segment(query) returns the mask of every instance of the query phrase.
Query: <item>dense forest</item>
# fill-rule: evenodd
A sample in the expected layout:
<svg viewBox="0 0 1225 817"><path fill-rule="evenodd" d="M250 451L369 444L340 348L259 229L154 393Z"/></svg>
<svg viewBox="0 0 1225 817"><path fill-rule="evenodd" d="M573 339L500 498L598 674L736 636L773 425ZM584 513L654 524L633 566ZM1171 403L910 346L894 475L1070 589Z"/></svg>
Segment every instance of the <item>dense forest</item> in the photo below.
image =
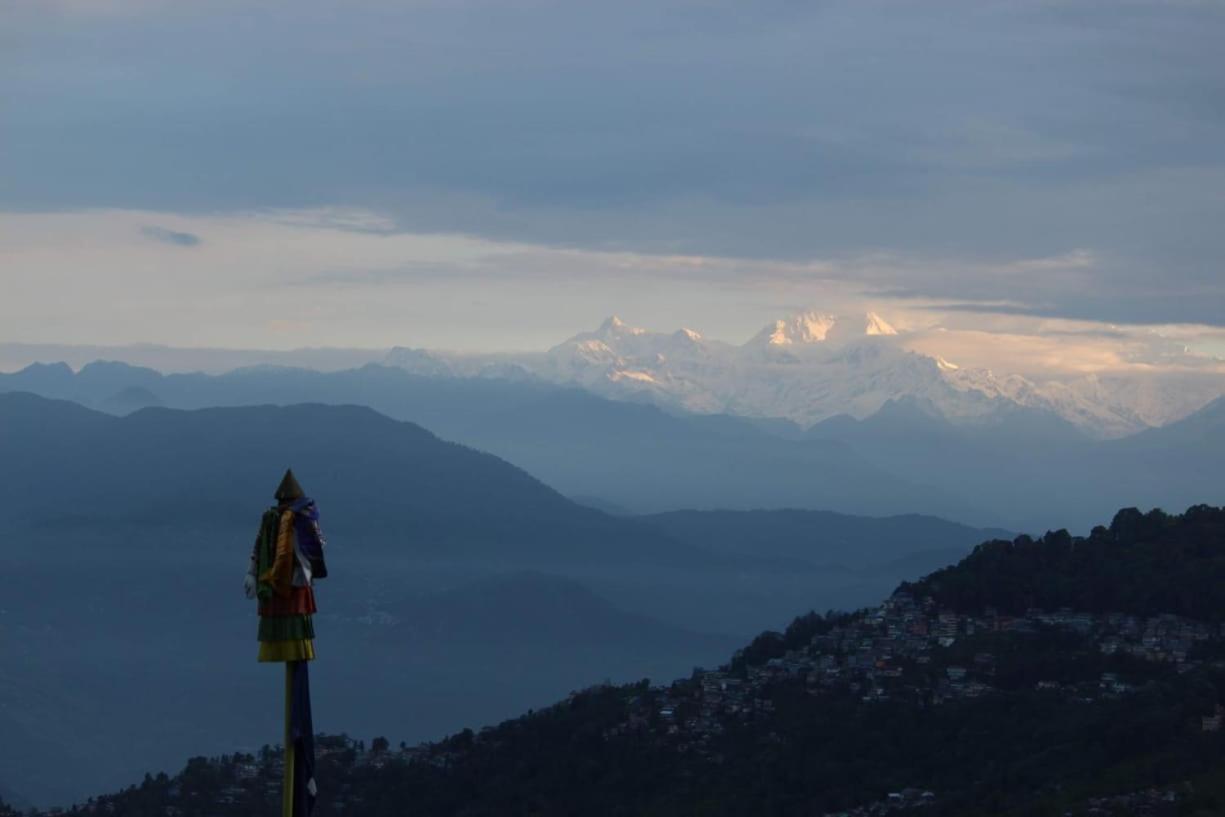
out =
<svg viewBox="0 0 1225 817"><path fill-rule="evenodd" d="M932 574L908 590L933 597L940 605L966 612L992 608L1018 615L1030 608L1055 609L1063 607L1100 613L1114 611L1145 615L1169 613L1211 622L1225 621L1225 510L1199 504L1179 516L1153 510L1146 514L1132 508L1118 511L1109 527L1096 526L1088 537L1071 537L1066 530L1051 532L1036 540L1024 535L1012 541L991 541L978 546L966 560Z"/></svg>
<svg viewBox="0 0 1225 817"><path fill-rule="evenodd" d="M668 684L605 685L575 693L556 705L475 733L468 730L436 743L395 748L380 738L367 745L338 735L320 737L318 815L466 815L516 815L614 817L772 815L776 817L889 814L1046 816L1099 814L1204 815L1225 813L1225 669L1221 621L1225 510L1200 506L1179 515L1125 511L1084 539L1060 533L981 545L961 563L901 588L880 607L853 613L807 614L781 632L762 634L723 666ZM71 814L234 816L275 811L279 758L273 747L260 754L193 759L177 776L148 777L138 786L82 804Z"/></svg>

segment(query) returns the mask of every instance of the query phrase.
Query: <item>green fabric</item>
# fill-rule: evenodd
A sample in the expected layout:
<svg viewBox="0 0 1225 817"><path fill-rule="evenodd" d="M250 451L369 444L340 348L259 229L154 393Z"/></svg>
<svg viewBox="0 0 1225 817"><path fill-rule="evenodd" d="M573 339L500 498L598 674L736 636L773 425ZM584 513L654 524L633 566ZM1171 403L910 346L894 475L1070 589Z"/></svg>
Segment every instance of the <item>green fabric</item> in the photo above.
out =
<svg viewBox="0 0 1225 817"><path fill-rule="evenodd" d="M276 508L270 508L264 513L256 546L257 559L256 572L257 579L265 574L271 567L275 558L276 539L278 532L280 515ZM272 585L263 581L258 581L257 590L258 597L262 599L272 598L273 593Z"/></svg>
<svg viewBox="0 0 1225 817"><path fill-rule="evenodd" d="M265 617L260 619L259 627L258 640L262 642L307 640L315 638L312 617L308 615L298 616Z"/></svg>

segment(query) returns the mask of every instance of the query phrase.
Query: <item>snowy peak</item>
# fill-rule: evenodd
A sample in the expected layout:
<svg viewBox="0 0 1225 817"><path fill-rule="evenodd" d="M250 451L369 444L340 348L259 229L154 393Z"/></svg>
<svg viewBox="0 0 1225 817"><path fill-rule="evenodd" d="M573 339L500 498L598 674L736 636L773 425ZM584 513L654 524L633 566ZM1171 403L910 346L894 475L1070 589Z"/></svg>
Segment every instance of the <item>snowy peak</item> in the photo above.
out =
<svg viewBox="0 0 1225 817"><path fill-rule="evenodd" d="M607 318L595 331L579 333L549 350L548 354L554 357L568 358L578 354L590 359L595 354L602 363L615 363L619 365L648 365L656 363L661 357L677 353L683 354L700 352L706 343L699 333L686 327L670 334L650 331L629 325L616 316Z"/></svg>
<svg viewBox="0 0 1225 817"><path fill-rule="evenodd" d="M451 364L444 356L428 350L406 347L393 347L384 358L384 365L398 367L415 374L427 376L447 376L455 374Z"/></svg>
<svg viewBox="0 0 1225 817"><path fill-rule="evenodd" d="M918 400L952 423L987 424L1001 413L1023 409L1053 414L1096 436L1119 436L1189 413L1225 391L1220 381L1177 379L1138 388L1135 379L1086 377L1076 381L1031 381L1019 375L996 375L986 369L958 365L942 357L910 349L910 337L874 312L835 315L810 310L771 323L740 347L704 337L689 328L660 333L635 327L612 315L597 328L576 335L541 354L487 361L412 349L394 349L386 362L430 376L499 376L504 372L578 386L611 398L643 400L686 411L788 419L805 426L842 414L861 419L873 415L891 401ZM1173 415L1170 405L1186 407Z"/></svg>
<svg viewBox="0 0 1225 817"><path fill-rule="evenodd" d="M797 314L787 319L777 320L763 328L748 344L755 346L788 346L813 343L824 341L837 322L834 316L808 311Z"/></svg>
<svg viewBox="0 0 1225 817"><path fill-rule="evenodd" d="M845 344L866 338L880 338L898 336L898 332L894 327L874 312L868 312L862 315L855 316L839 317L834 326L826 333L826 343Z"/></svg>
<svg viewBox="0 0 1225 817"><path fill-rule="evenodd" d="M865 316L864 334L871 336L888 336L897 335L898 331L890 324L874 312L868 312Z"/></svg>
<svg viewBox="0 0 1225 817"><path fill-rule="evenodd" d="M687 328L683 328L674 333L674 337L678 340L687 341L695 343L702 341L702 335L696 331Z"/></svg>
<svg viewBox="0 0 1225 817"><path fill-rule="evenodd" d="M894 336L899 334L894 327L876 313L869 312L859 318L835 316L813 311L805 311L786 319L777 320L765 327L745 345L760 347L784 347L836 341L845 342L868 336Z"/></svg>
<svg viewBox="0 0 1225 817"><path fill-rule="evenodd" d="M623 321L616 315L612 315L603 322L595 334L600 337L608 339L626 336L631 336L642 335L646 333L644 329L630 326Z"/></svg>

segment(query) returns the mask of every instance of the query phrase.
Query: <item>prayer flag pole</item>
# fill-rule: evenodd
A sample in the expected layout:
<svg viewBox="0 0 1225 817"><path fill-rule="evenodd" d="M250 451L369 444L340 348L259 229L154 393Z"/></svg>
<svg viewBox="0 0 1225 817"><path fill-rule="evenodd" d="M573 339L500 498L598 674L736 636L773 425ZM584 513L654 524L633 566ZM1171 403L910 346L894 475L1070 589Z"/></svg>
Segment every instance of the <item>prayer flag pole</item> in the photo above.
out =
<svg viewBox="0 0 1225 817"><path fill-rule="evenodd" d="M309 686L308 662L315 659L313 615L316 611L312 582L328 575L322 554L325 546L314 501L306 496L291 471L287 471L275 494L277 505L264 512L244 585L248 598L258 598L260 661L285 664L284 717L284 768L281 817L311 817L317 792L314 776L315 756Z"/></svg>
<svg viewBox="0 0 1225 817"><path fill-rule="evenodd" d="M294 759L294 739L292 725L294 662L285 662L285 719L283 792L282 801L282 817L293 817Z"/></svg>

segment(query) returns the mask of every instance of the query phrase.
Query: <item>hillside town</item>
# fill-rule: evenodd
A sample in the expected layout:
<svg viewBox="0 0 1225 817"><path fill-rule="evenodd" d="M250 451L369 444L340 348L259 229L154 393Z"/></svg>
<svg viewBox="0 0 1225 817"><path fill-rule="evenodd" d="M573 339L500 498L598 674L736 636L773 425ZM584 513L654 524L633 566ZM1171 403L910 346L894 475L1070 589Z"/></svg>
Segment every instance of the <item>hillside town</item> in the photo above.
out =
<svg viewBox="0 0 1225 817"><path fill-rule="evenodd" d="M1008 671L1009 656L1001 650L1011 643L1053 644L1125 669L1102 671L1089 678L1038 677L1023 690L1085 704L1122 698L1143 686L1142 670L1183 674L1205 665L1225 666L1223 627L1173 615L1141 617L1116 613L1097 615L1071 610L1027 610L1024 615L1007 615L989 608L977 616L940 609L932 599L898 591L879 607L829 619L803 645L795 646L781 633L766 633L754 642L774 655L763 660L741 649L727 666L666 685L600 686L576 692L550 709L574 707L593 696L616 692L623 702L621 719L603 730L604 741L635 735L707 763L723 764L719 738L733 729L750 726L778 744L783 740L773 731L780 695L798 693L806 700L868 706L895 704L928 708L1020 689ZM498 727L486 727L478 732L466 731L443 742L393 746L381 737L367 743L344 736L319 736L315 745L320 766L335 781L324 813L350 813L363 807L363 795L352 776L420 764L444 771L460 761L469 747L498 744ZM260 751L212 759L195 758L179 778L147 778L143 786L171 803L158 812L166 817L185 817L197 791L211 791L217 805L236 810L275 798L283 770L280 751L265 745ZM1185 793L1166 787L1096 799L1070 815L1170 815ZM824 813L823 817L870 817L923 812L940 803L939 793L917 785L883 793L880 799L848 809ZM1225 708L1219 705L1201 716L1193 731L1221 732ZM103 798L72 810L76 814L117 814L114 803Z"/></svg>
<svg viewBox="0 0 1225 817"><path fill-rule="evenodd" d="M747 719L773 711L772 689L781 682L802 682L811 696L850 692L865 704L899 699L935 707L951 700L983 696L996 691L997 654L987 649L968 652L960 647L985 643L1002 635L1026 636L1050 631L1076 637L1088 649L1106 656L1120 656L1168 666L1181 674L1204 664L1225 635L1220 627L1172 615L1144 618L1118 613L1099 615L1065 609L1050 611L1031 609L1022 616L1003 615L989 607L980 617L938 609L930 597L918 599L900 590L879 607L852 617L816 636L806 646L790 649L764 663L745 667L741 675L727 668L697 673L696 682L651 688L651 694L636 701L624 724L609 732L615 734L659 721L668 735L693 738L699 751L701 742L722 732L727 719ZM1120 672L1103 672L1089 682L1072 683L1056 677L1036 679L1033 688L1086 701L1128 694L1135 683ZM1202 719L1204 732L1221 729L1220 712L1209 712Z"/></svg>
<svg viewBox="0 0 1225 817"><path fill-rule="evenodd" d="M997 654L977 647L1002 638L1057 634L1072 637L1082 649L1107 657L1129 658L1185 673L1220 655L1225 625L1217 626L1169 614L1145 618L1119 613L1098 615L1066 609L1051 611L1031 609L1021 616L1005 615L990 607L978 616L938 609L933 599L899 591L878 607L858 614L813 637L809 643L735 672L733 665L714 671L699 671L691 681L651 688L648 694L632 699L625 721L608 731L607 737L656 728L681 751L689 751L719 763L722 757L712 748L731 722L769 718L775 711L775 693L781 684L802 684L808 696L851 696L865 704L901 701L924 706L938 706L959 699L976 698L997 692ZM1086 703L1128 695L1138 682L1121 671L1105 671L1090 679L1040 678L1033 682L1033 690ZM832 813L829 817L865 817L922 808L935 802L934 792L909 787L856 810ZM1198 727L1205 732L1220 731L1225 710L1221 707L1204 714ZM1159 805L1145 792L1146 813L1160 814ZM766 634L782 644L782 633Z"/></svg>

